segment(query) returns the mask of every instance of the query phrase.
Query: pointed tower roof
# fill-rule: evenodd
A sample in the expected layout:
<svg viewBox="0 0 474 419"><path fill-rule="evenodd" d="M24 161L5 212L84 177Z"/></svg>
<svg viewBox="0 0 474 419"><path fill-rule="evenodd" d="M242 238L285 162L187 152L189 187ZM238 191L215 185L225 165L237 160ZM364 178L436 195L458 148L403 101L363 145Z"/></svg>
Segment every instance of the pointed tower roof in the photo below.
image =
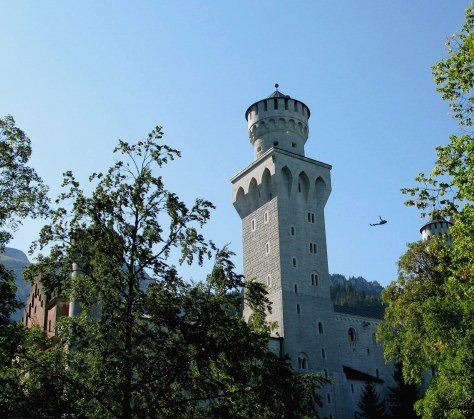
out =
<svg viewBox="0 0 474 419"><path fill-rule="evenodd" d="M274 98L290 98L290 96L284 94L278 90L279 84L276 83L275 85L275 89L276 89L272 94L267 97L267 99Z"/></svg>

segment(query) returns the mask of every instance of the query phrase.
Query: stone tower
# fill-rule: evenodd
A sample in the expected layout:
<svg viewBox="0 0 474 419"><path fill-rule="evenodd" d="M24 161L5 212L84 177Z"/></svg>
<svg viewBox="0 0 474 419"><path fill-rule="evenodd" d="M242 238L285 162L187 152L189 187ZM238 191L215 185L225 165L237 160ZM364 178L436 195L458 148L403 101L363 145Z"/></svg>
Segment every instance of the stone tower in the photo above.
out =
<svg viewBox="0 0 474 419"><path fill-rule="evenodd" d="M277 89L272 95L251 105L245 113L251 143L254 149L254 161L232 178L234 206L242 220L243 240L244 274L247 279L253 278L266 284L273 309L267 319L278 324L269 343L276 352L290 357L293 369L305 372L319 372L331 377L333 384L325 386L321 394L323 403L320 415L332 418L350 418L357 414L357 406L366 381L373 382L381 396L386 396L387 385L392 384L393 365L385 364L382 349L375 338L380 315L368 310L334 305L331 301L324 215L324 208L331 191L330 165L305 157L304 147L308 136L309 109L304 103L281 93ZM252 311L244 306L244 316L248 319Z"/></svg>
<svg viewBox="0 0 474 419"><path fill-rule="evenodd" d="M427 223L420 228L420 232L423 240L427 240L434 235L440 235L446 238L447 243L451 244L452 243L450 234L449 230L452 224L452 222L445 219L441 217L436 217L432 215Z"/></svg>
<svg viewBox="0 0 474 419"><path fill-rule="evenodd" d="M313 371L331 370L331 358L324 344L326 330L333 329L334 313L330 294L324 214L324 208L331 191L330 165L305 157L304 147L308 136L309 109L304 103L283 94L277 89L272 95L251 105L245 113L251 143L254 149L254 162L232 178L234 205L242 220L243 232L244 272L246 278L255 278L267 285L273 309L267 320L278 322L278 327L274 333L283 341L283 351L291 357L294 368ZM246 306L243 313L246 318L251 314Z"/></svg>

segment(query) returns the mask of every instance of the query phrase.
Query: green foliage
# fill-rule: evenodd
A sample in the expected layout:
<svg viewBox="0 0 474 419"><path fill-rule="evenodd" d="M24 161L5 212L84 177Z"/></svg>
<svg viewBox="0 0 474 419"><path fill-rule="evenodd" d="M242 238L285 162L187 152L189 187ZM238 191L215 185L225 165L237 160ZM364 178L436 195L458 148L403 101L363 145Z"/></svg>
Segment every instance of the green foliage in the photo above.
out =
<svg viewBox="0 0 474 419"><path fill-rule="evenodd" d="M451 136L448 144L436 148L438 157L433 171L430 176L420 173L416 179L422 186L401 190L413 198L407 201L407 205L415 205L424 212L434 207L439 213L452 214L463 200L474 202L474 141L472 129L473 122L472 118L474 103L474 3L466 11L466 21L460 32L447 38L446 42L448 57L432 67L435 81L438 86L437 90L448 103L452 111L452 115L458 122L460 129L459 134Z"/></svg>
<svg viewBox="0 0 474 419"><path fill-rule="evenodd" d="M41 274L43 285L58 292L79 307L78 316L61 320L56 338L56 348L63 348L67 367L57 373L66 393L74 395L73 409L76 415L90 417L261 417L311 417L317 415L316 406L320 401L314 390L327 381L319 376L294 374L286 360L279 359L268 348L270 325L265 322L264 315L270 306L265 289L258 281L248 281L244 297L254 312L253 321L248 325L241 316L243 277L235 274L230 251L225 247L219 251L198 232L208 220L213 207L210 202L199 199L189 208L176 194L166 189L161 177L154 174L160 167L179 156L178 151L161 144L162 130L157 128L144 140L132 145L121 141L115 151L121 158L105 173L94 173L90 179L94 186L92 194L86 196L70 171L65 177L64 185L67 189L56 202L62 205L53 212L51 223L42 229L38 245L49 249L49 255L40 257L38 263L29 268L30 279ZM173 252L178 254L180 263L201 262L215 253L215 267L204 281L191 284L182 279L169 259Z"/></svg>
<svg viewBox="0 0 474 419"><path fill-rule="evenodd" d="M396 363L396 368L393 373L393 377L396 384L396 387L389 387L389 392L388 399L390 410L390 417L394 418L413 419L419 417L414 410L414 406L419 397L418 385L406 383L403 377L402 367L401 363Z"/></svg>
<svg viewBox="0 0 474 419"><path fill-rule="evenodd" d="M46 195L47 189L35 171L27 164L31 156L31 142L24 132L15 126L15 121L11 115L0 119L0 250L10 240L14 231L25 217L35 217L45 215L48 208L48 201Z"/></svg>
<svg viewBox="0 0 474 419"><path fill-rule="evenodd" d="M10 115L0 119L0 252L3 252L5 246L11 238L13 233L24 218L42 216L46 214L48 209L47 189L35 171L27 165L31 155L31 141L15 124L14 120ZM20 355L24 351L25 343L32 335L28 333L19 325L11 322L11 316L21 305L15 295L16 289L14 273L0 263L0 417L25 417L30 416L32 411L42 412L42 403L33 403L29 405L30 411L22 410L26 405L24 381L26 376L30 385L38 378L32 371L19 369ZM29 389L27 393L32 393L34 389Z"/></svg>
<svg viewBox="0 0 474 419"><path fill-rule="evenodd" d="M379 399L379 395L377 393L373 384L368 381L364 386L361 398L358 404L359 411L358 412L359 417L365 418L376 419L380 419L384 417L385 408L384 405L384 401Z"/></svg>
<svg viewBox="0 0 474 419"><path fill-rule="evenodd" d="M398 359L402 362L404 379L409 383L421 383L425 372L434 368L436 373L431 381L425 397L416 404L416 411L424 417L438 417L441 411L448 417L470 417L474 412L473 394L474 360L471 348L473 336L474 312L473 300L459 293L455 281L457 265L454 261L454 249L450 247L440 238L435 237L430 240L410 244L407 253L401 257L398 268L399 274L398 280L390 284L383 292L383 298L387 305L384 320L379 327L378 335L384 342L384 352L387 360Z"/></svg>
<svg viewBox="0 0 474 419"><path fill-rule="evenodd" d="M466 11L466 21L460 32L449 37L446 41L448 56L433 67L434 78L443 99L447 101L459 126L459 132L451 136L448 144L437 147L437 160L430 176L421 173L416 179L422 186L402 189L410 198L406 203L421 209L423 217L428 212L438 216L452 216L454 224L450 231L452 238L452 249L438 240L410 245L406 254L399 260L399 280L391 284L384 294L384 300L388 305L384 322L379 331L379 336L383 339L387 359L397 358L403 362L403 375L408 382L420 382L425 371L433 367L436 372L431 381L424 397L416 403L416 411L424 417L434 418L441 417L457 418L472 417L474 413L474 356L472 350L474 335L474 143L472 128L472 118L474 102L474 2Z"/></svg>

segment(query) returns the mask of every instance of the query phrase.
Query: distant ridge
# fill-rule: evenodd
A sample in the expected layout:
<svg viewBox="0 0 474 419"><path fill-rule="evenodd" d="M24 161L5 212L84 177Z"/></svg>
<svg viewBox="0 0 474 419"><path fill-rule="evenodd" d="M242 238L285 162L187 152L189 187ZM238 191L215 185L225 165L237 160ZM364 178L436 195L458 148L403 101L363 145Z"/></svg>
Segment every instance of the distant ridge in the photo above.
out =
<svg viewBox="0 0 474 419"><path fill-rule="evenodd" d="M29 263L28 258L24 252L14 248L6 247L3 253L0 253L0 262L8 269L13 271L15 275L15 282L17 286L17 298L23 303L25 303L29 293L30 283L23 280L23 270ZM21 309L12 314L12 320L17 321L22 317L23 309Z"/></svg>
<svg viewBox="0 0 474 419"><path fill-rule="evenodd" d="M376 281L368 281L362 277L351 277L347 278L341 274L330 274L330 286L331 298L337 310L348 314L357 312L361 313L365 312L367 316L371 313L370 317L383 318L384 306L381 301L381 294L383 287ZM345 310L344 308L350 309Z"/></svg>

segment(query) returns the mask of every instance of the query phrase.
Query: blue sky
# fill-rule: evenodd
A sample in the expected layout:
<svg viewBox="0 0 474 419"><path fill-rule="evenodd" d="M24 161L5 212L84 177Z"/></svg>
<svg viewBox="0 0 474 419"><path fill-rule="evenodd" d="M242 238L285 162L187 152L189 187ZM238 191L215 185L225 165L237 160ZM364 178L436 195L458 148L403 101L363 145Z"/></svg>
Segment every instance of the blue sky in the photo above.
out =
<svg viewBox="0 0 474 419"><path fill-rule="evenodd" d="M431 171L435 157L434 146L445 143L457 127L448 115L449 109L436 92L430 67L445 55L444 38L461 27L469 1L387 1L383 0L299 1L105 1L34 2L1 0L0 37L2 44L0 72L0 116L11 113L33 141L32 164L50 187L52 197L58 195L62 172L72 170L85 185L90 172L106 169L113 161L111 151L119 138L134 141L146 135L155 125L163 125L167 144L182 150L183 157L165 170L167 185L190 204L195 196L211 200L217 207L204 233L220 245L230 242L236 254L236 265L241 269L241 222L231 203L230 178L254 159L243 114L250 104L270 94L276 81L281 91L304 102L311 109L310 132L305 155L333 165L332 180L333 191L326 208L326 226L330 272L365 277L385 285L396 277L396 262L408 243L419 239L419 228L423 223L416 209L404 207L400 188L413 185L413 178L421 171ZM25 250L37 236L41 224L27 221L9 245ZM203 272L195 267L182 270L185 277L202 278ZM367 226L381 215L390 222L381 228Z"/></svg>

